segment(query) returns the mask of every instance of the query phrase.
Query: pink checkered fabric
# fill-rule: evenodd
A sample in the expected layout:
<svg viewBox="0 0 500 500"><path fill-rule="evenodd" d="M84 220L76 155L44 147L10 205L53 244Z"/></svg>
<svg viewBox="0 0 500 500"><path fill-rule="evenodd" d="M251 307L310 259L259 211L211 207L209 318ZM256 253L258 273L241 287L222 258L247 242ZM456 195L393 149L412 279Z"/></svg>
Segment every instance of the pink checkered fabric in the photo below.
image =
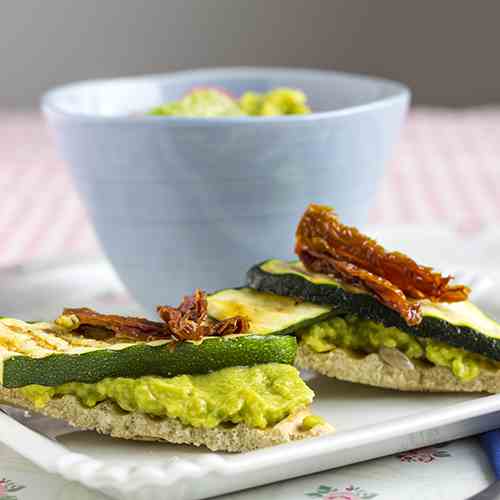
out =
<svg viewBox="0 0 500 500"><path fill-rule="evenodd" d="M26 113L0 113L0 265L14 264L36 258L44 259L69 254L89 254L97 252L98 246L84 209L75 192L65 165L57 158L55 149L48 132L40 116Z"/></svg>
<svg viewBox="0 0 500 500"><path fill-rule="evenodd" d="M370 217L371 223L404 224L450 224L465 230L477 229L484 225L498 222L500 213L500 107L457 111L430 109L416 109L411 113L380 190L377 203ZM75 192L64 164L58 159L47 129L37 114L2 112L0 118L0 265L10 265L33 259L42 259L73 255L88 255L98 252L98 245L84 209Z"/></svg>
<svg viewBox="0 0 500 500"><path fill-rule="evenodd" d="M399 223L452 224L456 227L467 229L498 222L500 213L500 108L482 108L465 111L418 109L411 113L379 194L378 203L372 215L372 222Z"/></svg>

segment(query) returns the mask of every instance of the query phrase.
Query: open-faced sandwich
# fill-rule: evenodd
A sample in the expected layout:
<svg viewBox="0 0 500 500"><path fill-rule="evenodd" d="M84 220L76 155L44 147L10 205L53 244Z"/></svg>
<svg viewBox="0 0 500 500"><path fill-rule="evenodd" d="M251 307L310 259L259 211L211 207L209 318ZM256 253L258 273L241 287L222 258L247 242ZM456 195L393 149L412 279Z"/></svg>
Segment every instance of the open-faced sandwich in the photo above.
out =
<svg viewBox="0 0 500 500"><path fill-rule="evenodd" d="M338 379L394 389L420 391L471 391L500 392L500 325L467 300L470 290L465 286L452 283L452 277L444 276L398 252L389 252L354 228L343 225L332 209L319 205L310 205L298 225L296 236L296 252L300 261L269 260L255 266L248 273L248 288L222 291L210 297L209 313L220 321L234 313L245 315L254 326L253 331L263 334L295 333L299 338L298 365Z"/></svg>
<svg viewBox="0 0 500 500"><path fill-rule="evenodd" d="M302 380L293 364L297 349L297 340L292 336L256 336L245 316L233 316L219 322L208 317L206 295L198 289L193 296L186 297L178 308L163 306L157 308L162 321L100 314L88 309L67 309L55 321L30 323L10 318L0 318L0 402L38 411L46 415L62 419L80 429L89 429L120 438L204 445L213 450L238 451L254 449L331 432L333 428L320 418L310 414L309 407L314 395Z"/></svg>

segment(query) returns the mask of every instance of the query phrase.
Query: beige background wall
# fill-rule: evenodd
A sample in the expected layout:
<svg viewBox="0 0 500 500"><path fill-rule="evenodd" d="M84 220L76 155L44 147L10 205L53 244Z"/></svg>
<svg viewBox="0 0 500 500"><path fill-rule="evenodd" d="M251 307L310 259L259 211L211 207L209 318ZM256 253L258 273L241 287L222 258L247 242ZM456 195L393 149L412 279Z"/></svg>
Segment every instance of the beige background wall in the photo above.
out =
<svg viewBox="0 0 500 500"><path fill-rule="evenodd" d="M460 106L500 101L500 0L175 0L0 0L0 106L35 106L39 94L54 84L84 78L169 71L180 68L216 65L283 65L314 66L377 74L403 80L414 89L415 101L419 103Z"/></svg>

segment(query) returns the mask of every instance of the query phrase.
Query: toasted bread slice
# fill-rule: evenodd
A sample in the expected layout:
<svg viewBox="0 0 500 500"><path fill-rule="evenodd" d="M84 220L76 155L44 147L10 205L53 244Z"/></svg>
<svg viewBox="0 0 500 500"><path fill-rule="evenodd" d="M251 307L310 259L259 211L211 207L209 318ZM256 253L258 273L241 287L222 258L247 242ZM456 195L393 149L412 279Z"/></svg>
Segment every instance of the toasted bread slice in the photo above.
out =
<svg viewBox="0 0 500 500"><path fill-rule="evenodd" d="M214 451L240 452L252 450L333 432L333 427L326 423L318 425L309 430L303 430L302 425L303 419L310 414L309 408L298 411L274 426L264 430L249 427L245 424L218 426L214 428L197 428L185 425L175 418L155 418L139 412L124 412L112 401L106 400L92 408L84 407L74 395L68 395L51 400L44 408L35 410L31 402L23 397L20 389L7 389L0 386L0 401L3 403L36 411L47 416L61 419L81 430L92 430L117 438L147 441L160 441L179 444L188 444L196 446L204 446Z"/></svg>
<svg viewBox="0 0 500 500"><path fill-rule="evenodd" d="M341 380L385 388L409 391L434 392L483 392L496 393L500 392L500 371L489 370L483 367L478 377L469 381L462 381L455 377L451 370L445 367L436 366L426 362L418 361L414 362L415 369L401 369L388 365L376 354L357 355L341 348L323 353L315 352L304 343L300 343L296 360L296 364L299 368L310 369L327 376Z"/></svg>

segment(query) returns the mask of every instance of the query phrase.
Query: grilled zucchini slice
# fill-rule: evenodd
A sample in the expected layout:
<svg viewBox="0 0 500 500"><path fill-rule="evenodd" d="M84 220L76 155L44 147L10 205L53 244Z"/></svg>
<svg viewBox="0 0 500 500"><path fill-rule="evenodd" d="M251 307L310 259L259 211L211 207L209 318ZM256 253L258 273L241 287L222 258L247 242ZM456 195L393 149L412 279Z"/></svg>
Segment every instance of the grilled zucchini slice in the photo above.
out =
<svg viewBox="0 0 500 500"><path fill-rule="evenodd" d="M384 305L373 295L357 287L343 284L339 281L322 274L308 272L299 261L290 261L276 260L266 261L251 268L247 274L248 286L258 291L296 298L318 304L331 306L337 314L355 314L359 317L381 323L388 327L393 326L418 337L427 337L480 354L492 359L500 360L500 324L490 318L476 306L468 301L453 303L434 303L428 300L422 301L423 322L416 326L409 326L397 312Z"/></svg>
<svg viewBox="0 0 500 500"><path fill-rule="evenodd" d="M16 320L2 319L0 323L0 384L7 388L12 388L35 384L47 386L57 386L69 382L94 383L108 377L123 377L136 378L147 375L170 377L183 374L203 374L233 366L249 366L268 363L293 364L297 349L297 340L292 336L276 336L236 335L224 337L207 337L201 341L173 342L165 339L148 342L114 343L96 340L93 346L90 340L66 332L62 334L53 323L36 323L30 324Z"/></svg>
<svg viewBox="0 0 500 500"><path fill-rule="evenodd" d="M302 328L326 319L332 315L332 307L328 305L320 305L306 302L302 300L274 294L258 292L250 288L239 288L222 290L213 294L208 297L208 313L212 318L220 321L237 315L244 316L250 321L250 333L258 335L278 335L292 333Z"/></svg>

